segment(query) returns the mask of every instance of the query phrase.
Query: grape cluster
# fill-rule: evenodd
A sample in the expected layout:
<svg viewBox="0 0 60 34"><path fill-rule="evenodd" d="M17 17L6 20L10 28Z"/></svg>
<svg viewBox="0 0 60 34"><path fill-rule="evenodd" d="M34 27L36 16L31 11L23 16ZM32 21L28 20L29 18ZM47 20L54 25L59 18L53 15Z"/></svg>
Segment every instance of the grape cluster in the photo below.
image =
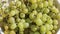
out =
<svg viewBox="0 0 60 34"><path fill-rule="evenodd" d="M4 34L51 34L55 33L58 28L58 21L60 18L60 14L59 10L55 7L53 2L55 1L51 0L7 0L9 1L5 0L5 1L0 0L0 23L4 24L3 25L2 28L4 32ZM7 2L8 4L8 6L4 6L6 5Z"/></svg>

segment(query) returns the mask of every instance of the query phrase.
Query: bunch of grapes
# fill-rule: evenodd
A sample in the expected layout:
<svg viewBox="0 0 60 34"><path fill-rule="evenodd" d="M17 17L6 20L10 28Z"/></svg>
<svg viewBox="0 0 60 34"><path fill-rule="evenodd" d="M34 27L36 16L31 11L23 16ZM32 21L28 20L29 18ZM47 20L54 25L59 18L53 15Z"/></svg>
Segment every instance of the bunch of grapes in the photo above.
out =
<svg viewBox="0 0 60 34"><path fill-rule="evenodd" d="M55 1L53 0L11 0L5 1L7 0L3 1L1 0L0 3L0 23L4 24L3 25L2 28L4 32L4 34L51 34L56 33L56 32L58 28L58 21L60 18L60 14L59 10L55 7L53 2ZM8 6L7 7L5 6L8 1ZM4 5L5 8L3 8Z"/></svg>

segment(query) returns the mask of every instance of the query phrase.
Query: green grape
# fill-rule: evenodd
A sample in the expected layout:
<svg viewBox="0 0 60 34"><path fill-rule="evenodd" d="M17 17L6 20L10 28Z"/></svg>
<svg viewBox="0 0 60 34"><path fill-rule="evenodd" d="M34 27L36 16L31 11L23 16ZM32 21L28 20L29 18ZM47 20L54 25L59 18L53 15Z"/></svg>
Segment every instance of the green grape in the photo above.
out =
<svg viewBox="0 0 60 34"><path fill-rule="evenodd" d="M16 22L19 23L21 19L20 18L16 18Z"/></svg>
<svg viewBox="0 0 60 34"><path fill-rule="evenodd" d="M31 29L33 32L37 31L38 27L34 25L33 26L32 24Z"/></svg>
<svg viewBox="0 0 60 34"><path fill-rule="evenodd" d="M15 31L14 32L13 30L8 33L10 34L16 34Z"/></svg>
<svg viewBox="0 0 60 34"><path fill-rule="evenodd" d="M22 13L24 13L24 14L28 13L28 9L26 8L24 9L23 9Z"/></svg>
<svg viewBox="0 0 60 34"><path fill-rule="evenodd" d="M25 9L26 7L26 5L25 4L21 4L21 9Z"/></svg>
<svg viewBox="0 0 60 34"><path fill-rule="evenodd" d="M53 1L51 0L49 1L48 2L48 6L52 7L53 5Z"/></svg>
<svg viewBox="0 0 60 34"><path fill-rule="evenodd" d="M29 27L29 23L24 23L24 28L28 28Z"/></svg>
<svg viewBox="0 0 60 34"><path fill-rule="evenodd" d="M35 32L34 34L41 34L39 32Z"/></svg>
<svg viewBox="0 0 60 34"><path fill-rule="evenodd" d="M14 16L16 14L15 11L16 10L11 10L11 13L10 11L9 16Z"/></svg>
<svg viewBox="0 0 60 34"><path fill-rule="evenodd" d="M37 26L41 26L43 23L44 22L40 19L37 18L33 21L35 22Z"/></svg>
<svg viewBox="0 0 60 34"><path fill-rule="evenodd" d="M59 21L60 20L60 13L56 15L56 17Z"/></svg>
<svg viewBox="0 0 60 34"><path fill-rule="evenodd" d="M33 4L37 2L37 0L36 0L28 0Z"/></svg>
<svg viewBox="0 0 60 34"><path fill-rule="evenodd" d="M25 14L24 13L20 13L20 17L23 18L25 18Z"/></svg>
<svg viewBox="0 0 60 34"><path fill-rule="evenodd" d="M10 29L12 29L12 30L16 28L17 27L16 23L12 23L14 24L10 24Z"/></svg>
<svg viewBox="0 0 60 34"><path fill-rule="evenodd" d="M32 4L31 7L31 9L35 9L39 6L36 4Z"/></svg>
<svg viewBox="0 0 60 34"><path fill-rule="evenodd" d="M42 13L38 13L37 16L37 18L41 18L42 17Z"/></svg>
<svg viewBox="0 0 60 34"><path fill-rule="evenodd" d="M50 25L50 30L53 30L53 25Z"/></svg>
<svg viewBox="0 0 60 34"><path fill-rule="evenodd" d="M19 24L18 22L18 26L20 30L20 31L24 31L24 25L21 21Z"/></svg>
<svg viewBox="0 0 60 34"><path fill-rule="evenodd" d="M25 23L25 19L21 19L20 22Z"/></svg>
<svg viewBox="0 0 60 34"><path fill-rule="evenodd" d="M13 17L9 17L8 22L9 23L15 23L15 18Z"/></svg>
<svg viewBox="0 0 60 34"><path fill-rule="evenodd" d="M47 21L47 14L43 14L41 19L43 22Z"/></svg>
<svg viewBox="0 0 60 34"><path fill-rule="evenodd" d="M34 19L35 18L35 14L33 13L32 12L29 16L30 19Z"/></svg>
<svg viewBox="0 0 60 34"><path fill-rule="evenodd" d="M48 19L47 22L48 24L52 24L53 22L53 20L52 19Z"/></svg>
<svg viewBox="0 0 60 34"><path fill-rule="evenodd" d="M54 30L57 30L58 26L56 25L53 26Z"/></svg>
<svg viewBox="0 0 60 34"><path fill-rule="evenodd" d="M52 32L51 31L47 31L46 34L52 34Z"/></svg>
<svg viewBox="0 0 60 34"><path fill-rule="evenodd" d="M39 32L42 34L46 34L46 32Z"/></svg>
<svg viewBox="0 0 60 34"><path fill-rule="evenodd" d="M34 34L34 32L30 32L30 34Z"/></svg>
<svg viewBox="0 0 60 34"><path fill-rule="evenodd" d="M43 3L39 3L38 7L39 5L39 8L43 8Z"/></svg>
<svg viewBox="0 0 60 34"><path fill-rule="evenodd" d="M49 13L49 9L48 8L44 8L43 14L44 13Z"/></svg>
<svg viewBox="0 0 60 34"><path fill-rule="evenodd" d="M54 19L53 22L54 25L58 25L58 20Z"/></svg>
<svg viewBox="0 0 60 34"><path fill-rule="evenodd" d="M47 31L51 30L50 29L50 25L49 24L45 24L46 30Z"/></svg>
<svg viewBox="0 0 60 34"><path fill-rule="evenodd" d="M19 34L24 34L24 32L20 32L19 30Z"/></svg>
<svg viewBox="0 0 60 34"><path fill-rule="evenodd" d="M51 9L51 11L55 13L59 13L59 11L54 5Z"/></svg>
<svg viewBox="0 0 60 34"><path fill-rule="evenodd" d="M53 30L52 29L52 33L55 33L57 31Z"/></svg>
<svg viewBox="0 0 60 34"><path fill-rule="evenodd" d="M44 0L43 7L48 7L48 3L49 2L45 1Z"/></svg>
<svg viewBox="0 0 60 34"><path fill-rule="evenodd" d="M34 13L36 16L37 12L36 10L35 10L31 13Z"/></svg>
<svg viewBox="0 0 60 34"><path fill-rule="evenodd" d="M27 17L26 22L31 23L33 22L28 18Z"/></svg>
<svg viewBox="0 0 60 34"><path fill-rule="evenodd" d="M16 4L17 7L20 7L22 3L20 2L22 1L17 1Z"/></svg>
<svg viewBox="0 0 60 34"><path fill-rule="evenodd" d="M46 32L46 28L43 24L40 28L41 33L42 32Z"/></svg>

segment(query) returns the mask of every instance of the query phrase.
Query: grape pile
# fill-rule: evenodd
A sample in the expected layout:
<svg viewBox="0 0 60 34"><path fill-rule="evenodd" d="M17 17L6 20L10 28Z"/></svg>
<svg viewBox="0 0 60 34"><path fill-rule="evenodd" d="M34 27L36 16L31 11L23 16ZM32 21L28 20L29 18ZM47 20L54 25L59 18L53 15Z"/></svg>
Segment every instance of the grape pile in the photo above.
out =
<svg viewBox="0 0 60 34"><path fill-rule="evenodd" d="M2 23L2 26L1 26L4 32L4 34L51 34L55 33L58 28L58 21L60 18L60 14L59 10L55 7L53 2L55 1L53 0L6 0L4 1L0 0L0 23Z"/></svg>

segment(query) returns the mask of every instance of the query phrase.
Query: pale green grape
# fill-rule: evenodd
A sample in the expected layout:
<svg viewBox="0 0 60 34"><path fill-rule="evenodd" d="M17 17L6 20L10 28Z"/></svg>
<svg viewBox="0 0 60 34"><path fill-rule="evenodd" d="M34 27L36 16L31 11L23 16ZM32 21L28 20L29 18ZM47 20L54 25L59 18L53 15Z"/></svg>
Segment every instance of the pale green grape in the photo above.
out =
<svg viewBox="0 0 60 34"><path fill-rule="evenodd" d="M37 2L37 0L36 0L28 0L33 4Z"/></svg>
<svg viewBox="0 0 60 34"><path fill-rule="evenodd" d="M44 22L40 19L37 18L33 21L35 22L37 26L41 26L43 23Z"/></svg>
<svg viewBox="0 0 60 34"><path fill-rule="evenodd" d="M52 19L48 19L47 22L48 24L52 24L53 22L53 20Z"/></svg>
<svg viewBox="0 0 60 34"><path fill-rule="evenodd" d="M44 8L43 14L44 13L49 13L49 9L48 8Z"/></svg>
<svg viewBox="0 0 60 34"><path fill-rule="evenodd" d="M39 32L35 32L34 34L41 34Z"/></svg>
<svg viewBox="0 0 60 34"><path fill-rule="evenodd" d="M19 18L17 18L16 21L17 22L19 23L21 19Z"/></svg>
<svg viewBox="0 0 60 34"><path fill-rule="evenodd" d="M28 28L29 27L29 23L24 23L24 28Z"/></svg>
<svg viewBox="0 0 60 34"><path fill-rule="evenodd" d="M24 13L20 13L20 17L23 18L25 18L25 14Z"/></svg>
<svg viewBox="0 0 60 34"><path fill-rule="evenodd" d="M3 17L0 17L0 21L4 20L3 19Z"/></svg>
<svg viewBox="0 0 60 34"><path fill-rule="evenodd" d="M37 16L37 18L41 18L42 17L42 13L38 13Z"/></svg>
<svg viewBox="0 0 60 34"><path fill-rule="evenodd" d="M9 23L15 23L15 18L13 17L9 17L8 22Z"/></svg>
<svg viewBox="0 0 60 34"><path fill-rule="evenodd" d="M54 30L57 30L58 26L56 25L53 26Z"/></svg>
<svg viewBox="0 0 60 34"><path fill-rule="evenodd" d="M12 29L15 29L17 27L16 23L12 23L14 24L10 24L10 28Z"/></svg>
<svg viewBox="0 0 60 34"><path fill-rule="evenodd" d="M46 34L52 34L52 32L51 31L47 31Z"/></svg>
<svg viewBox="0 0 60 34"><path fill-rule="evenodd" d="M9 34L16 34L16 32L12 30L12 31L9 32Z"/></svg>
<svg viewBox="0 0 60 34"><path fill-rule="evenodd" d="M35 9L33 12L36 16L37 12Z"/></svg>
<svg viewBox="0 0 60 34"><path fill-rule="evenodd" d="M44 1L43 6L44 7L48 7L48 1Z"/></svg>
<svg viewBox="0 0 60 34"><path fill-rule="evenodd" d="M20 7L22 3L20 2L22 1L17 1L16 4L17 7Z"/></svg>
<svg viewBox="0 0 60 34"><path fill-rule="evenodd" d="M20 22L25 23L25 19L21 19Z"/></svg>
<svg viewBox="0 0 60 34"><path fill-rule="evenodd" d="M53 30L53 25L50 25L50 30Z"/></svg>
<svg viewBox="0 0 60 34"><path fill-rule="evenodd" d="M54 25L58 25L58 20L54 19L53 22Z"/></svg>
<svg viewBox="0 0 60 34"><path fill-rule="evenodd" d="M43 3L42 2L38 4L39 8L43 8Z"/></svg>
<svg viewBox="0 0 60 34"><path fill-rule="evenodd" d="M35 14L33 13L32 12L29 16L30 19L34 19L35 18Z"/></svg>
<svg viewBox="0 0 60 34"><path fill-rule="evenodd" d="M60 20L60 13L56 15L56 18Z"/></svg>
<svg viewBox="0 0 60 34"><path fill-rule="evenodd" d="M43 24L40 28L41 33L42 32L46 32L46 28Z"/></svg>

